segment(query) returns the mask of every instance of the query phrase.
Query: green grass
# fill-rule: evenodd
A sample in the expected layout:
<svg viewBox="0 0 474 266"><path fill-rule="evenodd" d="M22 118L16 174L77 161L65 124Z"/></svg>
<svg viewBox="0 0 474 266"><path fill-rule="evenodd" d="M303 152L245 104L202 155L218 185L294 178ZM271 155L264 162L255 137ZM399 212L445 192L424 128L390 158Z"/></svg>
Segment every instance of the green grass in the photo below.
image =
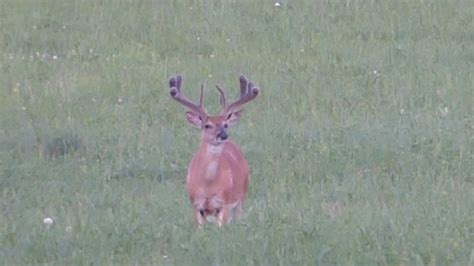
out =
<svg viewBox="0 0 474 266"><path fill-rule="evenodd" d="M474 5L472 1L283 1L279 8L271 1L27 1L4 0L0 5L0 264L61 264L254 265L315 265L319 264L394 265L474 265L474 93ZM231 130L231 137L242 146L251 167L251 182L244 219L217 231L212 225L200 231L192 227L192 213L184 187L185 169L198 143L199 133L186 123L183 109L168 97L167 78L177 73L185 74L184 91L196 100L200 83L207 80L207 107L212 111L218 111L217 91L212 86L219 82L234 98L238 93L238 74L248 75L261 89L261 95L247 107L240 124ZM49 227L41 222L51 216L55 222Z"/></svg>

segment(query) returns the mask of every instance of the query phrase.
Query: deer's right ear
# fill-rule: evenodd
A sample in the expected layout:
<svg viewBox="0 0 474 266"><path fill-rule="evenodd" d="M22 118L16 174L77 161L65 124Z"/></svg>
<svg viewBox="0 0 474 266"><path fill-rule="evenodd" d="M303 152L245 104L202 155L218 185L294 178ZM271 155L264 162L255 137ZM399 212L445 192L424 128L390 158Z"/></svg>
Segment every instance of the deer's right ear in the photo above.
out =
<svg viewBox="0 0 474 266"><path fill-rule="evenodd" d="M196 127L200 128L202 127L203 119L200 115L195 113L191 111L187 111L186 114L187 119L189 123Z"/></svg>

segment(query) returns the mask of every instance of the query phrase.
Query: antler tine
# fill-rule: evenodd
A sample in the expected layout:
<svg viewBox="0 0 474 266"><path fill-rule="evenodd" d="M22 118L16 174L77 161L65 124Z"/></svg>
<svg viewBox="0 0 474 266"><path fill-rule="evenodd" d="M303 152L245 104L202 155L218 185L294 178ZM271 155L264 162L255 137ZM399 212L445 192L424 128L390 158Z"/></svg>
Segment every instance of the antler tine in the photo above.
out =
<svg viewBox="0 0 474 266"><path fill-rule="evenodd" d="M248 81L246 77L242 75L239 77L240 87L240 97L241 97L247 93L247 87Z"/></svg>
<svg viewBox="0 0 474 266"><path fill-rule="evenodd" d="M253 89L254 88L255 88L253 83L251 82L248 83L247 94L250 94ZM258 88L257 89L258 91Z"/></svg>
<svg viewBox="0 0 474 266"><path fill-rule="evenodd" d="M219 86L220 85L216 85L216 87L217 89L220 94L220 103L223 110L225 110L226 104L225 95L223 91Z"/></svg>
<svg viewBox="0 0 474 266"><path fill-rule="evenodd" d="M204 95L203 91L204 93L204 88L205 84L203 83L201 84L200 97L199 105L202 109L203 107Z"/></svg>
<svg viewBox="0 0 474 266"><path fill-rule="evenodd" d="M177 75L176 80L176 86L178 89L179 91L181 88L182 77L181 75Z"/></svg>
<svg viewBox="0 0 474 266"><path fill-rule="evenodd" d="M249 82L243 75L239 77L240 85L240 91L241 91L239 99L234 102L225 108L226 112L233 111L238 108L242 105L252 100L257 96L259 92L259 88L254 86L252 82Z"/></svg>
<svg viewBox="0 0 474 266"><path fill-rule="evenodd" d="M181 85L182 79L181 75L177 75L176 77L171 77L169 81L170 89L170 94L172 98L186 107L190 110L195 112L201 116L203 117L207 115L203 107L203 102L204 98L203 94L204 88L204 84L202 84L201 89L200 100L199 105L198 105L194 103L184 96L181 92Z"/></svg>
<svg viewBox="0 0 474 266"><path fill-rule="evenodd" d="M176 79L175 77L171 77L169 81L169 85L170 89L175 88L176 88Z"/></svg>

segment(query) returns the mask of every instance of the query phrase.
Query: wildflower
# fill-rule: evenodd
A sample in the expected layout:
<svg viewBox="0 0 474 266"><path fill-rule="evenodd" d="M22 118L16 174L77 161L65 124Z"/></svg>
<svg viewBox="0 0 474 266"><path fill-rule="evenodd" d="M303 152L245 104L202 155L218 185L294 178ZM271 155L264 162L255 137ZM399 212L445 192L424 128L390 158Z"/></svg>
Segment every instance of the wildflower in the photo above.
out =
<svg viewBox="0 0 474 266"><path fill-rule="evenodd" d="M47 217L43 219L43 224L48 225L48 226L53 224L54 222L54 220L52 218L48 217Z"/></svg>
<svg viewBox="0 0 474 266"><path fill-rule="evenodd" d="M275 2L274 6L276 7L280 7L282 5L278 2Z"/></svg>
<svg viewBox="0 0 474 266"><path fill-rule="evenodd" d="M443 107L445 108L440 109L440 111L441 115L446 116L448 115L449 111L447 106Z"/></svg>

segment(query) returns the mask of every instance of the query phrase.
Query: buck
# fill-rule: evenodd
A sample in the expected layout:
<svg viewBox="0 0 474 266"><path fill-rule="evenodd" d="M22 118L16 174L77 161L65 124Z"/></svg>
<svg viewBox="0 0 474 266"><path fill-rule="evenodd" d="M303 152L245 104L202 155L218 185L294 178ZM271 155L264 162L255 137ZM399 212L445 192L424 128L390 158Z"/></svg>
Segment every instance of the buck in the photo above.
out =
<svg viewBox="0 0 474 266"><path fill-rule="evenodd" d="M186 116L189 123L201 129L201 137L199 146L188 167L186 182L186 188L193 208L195 225L200 229L210 216L216 217L217 227L228 223L234 218L238 218L242 216L244 202L248 188L249 172L248 164L239 147L229 139L228 129L238 121L242 113L242 105L256 98L259 92L257 88L243 76L240 76L240 95L239 99L230 104L226 103L225 95L222 89L216 85L219 95L220 103L222 110L218 116L210 116L203 107L204 95L203 97L204 83L201 87L199 104L194 103L183 95L181 89L182 76L178 75L169 80L171 97L188 109Z"/></svg>

